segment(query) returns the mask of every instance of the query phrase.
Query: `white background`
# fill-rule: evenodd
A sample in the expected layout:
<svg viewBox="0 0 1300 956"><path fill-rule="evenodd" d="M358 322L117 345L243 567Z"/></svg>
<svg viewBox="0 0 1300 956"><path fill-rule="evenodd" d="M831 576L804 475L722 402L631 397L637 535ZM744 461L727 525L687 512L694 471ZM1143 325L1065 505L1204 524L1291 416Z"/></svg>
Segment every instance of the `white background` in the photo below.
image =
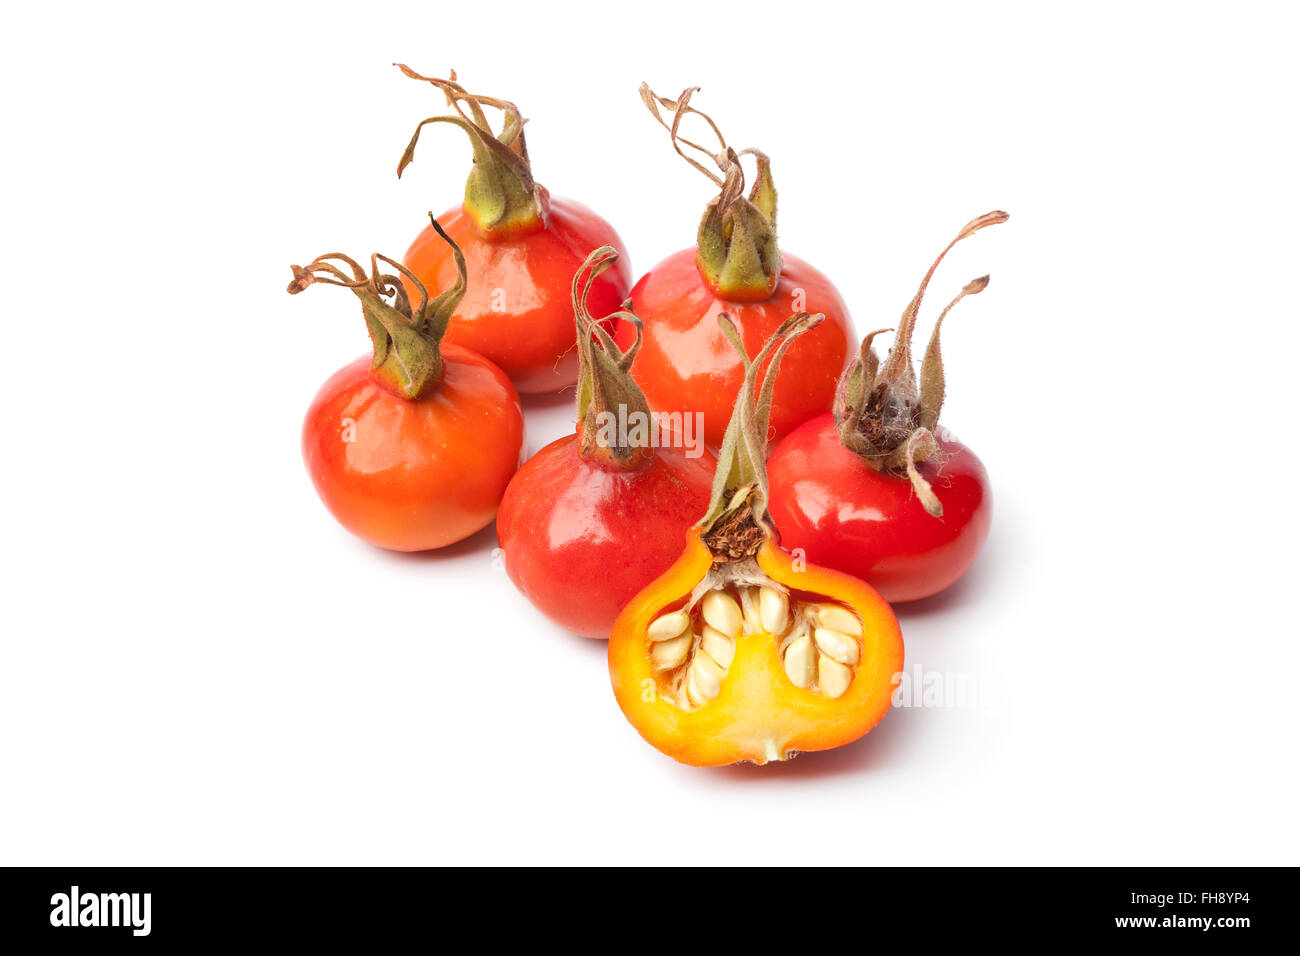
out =
<svg viewBox="0 0 1300 956"><path fill-rule="evenodd" d="M862 9L845 3L421 4L24 5L9 11L0 44L3 96L3 632L0 638L0 863L35 864L694 862L1296 864L1297 858L1294 362L1297 342L1296 14L1284 4L904 5ZM977 678L982 707L897 710L859 744L777 766L700 770L679 766L644 744L616 709L601 644L565 635L534 613L492 561L493 530L440 553L405 558L368 548L337 528L314 496L298 455L300 419L320 383L367 347L357 304L338 289L287 297L288 266L327 251L401 254L430 211L458 203L471 152L452 130L433 130L402 183L393 170L415 122L442 110L432 88L400 77L393 60L433 74L454 66L468 86L521 104L538 181L595 208L621 230L638 274L691 241L710 185L678 159L635 95L642 78L670 95L691 84L734 142L770 152L781 197L781 244L834 277L861 331L893 324L936 251L973 215L1003 207L1013 220L961 244L937 278L927 318L971 277L991 272L991 288L963 304L946 330L950 426L983 457L995 487L995 526L975 570L946 596L900 611L910 667ZM571 395L528 403L529 451L569 429Z"/></svg>

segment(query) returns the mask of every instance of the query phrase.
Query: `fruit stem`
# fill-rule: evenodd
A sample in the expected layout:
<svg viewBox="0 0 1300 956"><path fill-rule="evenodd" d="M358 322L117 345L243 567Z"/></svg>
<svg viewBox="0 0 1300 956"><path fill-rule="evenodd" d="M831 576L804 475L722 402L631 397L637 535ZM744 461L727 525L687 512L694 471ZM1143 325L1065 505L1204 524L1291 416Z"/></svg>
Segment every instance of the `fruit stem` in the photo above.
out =
<svg viewBox="0 0 1300 956"><path fill-rule="evenodd" d="M425 126L436 123L447 123L458 127L469 136L474 153L473 165L467 181L463 208L484 235L491 236L531 230L541 225L544 212L544 193L533 179L524 136L524 120L517 106L509 101L469 93L457 83L455 71L451 71L449 79L422 76L403 64L394 64L408 77L430 83L442 91L457 115L443 115L427 118L419 123L398 164L398 178L413 160L416 146ZM502 131L495 134L483 108L499 109L504 116Z"/></svg>
<svg viewBox="0 0 1300 956"><path fill-rule="evenodd" d="M735 301L757 301L771 297L780 275L781 259L775 231L777 195L771 175L770 160L763 152L752 148L737 151L728 146L717 124L706 114L690 105L690 99L699 87L686 88L675 101L656 94L643 82L639 89L643 103L659 123L669 131L673 147L679 155L721 189L719 195L709 202L697 232L697 265L706 280L720 296ZM679 135L682 120L691 113L703 119L720 145L716 152ZM745 195L745 176L740 157L754 155L757 173L749 195ZM721 175L683 150L683 146L704 155L719 169ZM660 107L671 113L671 124L664 119Z"/></svg>
<svg viewBox="0 0 1300 956"><path fill-rule="evenodd" d="M445 371L439 344L455 309L466 290L466 264L460 249L430 213L432 226L451 247L458 271L457 283L431 301L422 282L401 263L378 253L372 254L370 275L354 260L341 253L328 253L317 258L306 266L292 265L293 278L286 290L295 295L313 284L337 285L352 290L361 303L373 347L372 376L411 401L426 397L435 390ZM418 302L412 305L402 279L418 294ZM399 275L381 272L381 263L396 269ZM340 262L349 272L335 264Z"/></svg>
<svg viewBox="0 0 1300 956"><path fill-rule="evenodd" d="M746 535L753 540L753 552L770 532L767 513L768 483L766 468L768 427L777 372L786 352L795 339L824 322L824 315L800 312L784 321L751 362L738 332L727 313L719 313L718 322L725 336L740 355L745 366L745 378L739 391L718 457L709 508L699 525L716 556L722 552L734 555L734 537ZM709 539L732 538L729 543Z"/></svg>
<svg viewBox="0 0 1300 956"><path fill-rule="evenodd" d="M596 460L620 471L635 466L656 443L658 425L651 412L647 399L629 373L642 341L642 323L626 304L609 318L630 323L635 328L636 338L631 347L624 353L600 322L591 316L586 304L592 287L598 277L617 261L618 253L609 245L594 250L575 274L571 289L579 364L577 419L581 427L580 452L584 458Z"/></svg>

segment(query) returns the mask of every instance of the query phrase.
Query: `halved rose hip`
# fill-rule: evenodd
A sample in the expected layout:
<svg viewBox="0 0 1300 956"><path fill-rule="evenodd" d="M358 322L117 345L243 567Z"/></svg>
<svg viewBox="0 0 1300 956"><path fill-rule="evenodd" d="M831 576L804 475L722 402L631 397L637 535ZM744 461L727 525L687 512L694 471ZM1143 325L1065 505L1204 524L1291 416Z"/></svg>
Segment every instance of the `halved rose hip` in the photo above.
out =
<svg viewBox="0 0 1300 956"><path fill-rule="evenodd" d="M628 604L614 625L609 651L611 678L618 703L634 727L655 747L683 763L704 766L786 759L792 752L830 749L860 738L885 715L904 660L900 627L887 603L865 582L838 572L809 565L780 547L767 515L766 439L774 378L789 343L821 321L803 312L786 321L751 363L730 320L720 318L724 333L745 359L746 375L722 446L708 514L687 533L684 552L675 565ZM767 365L760 389L759 373Z"/></svg>

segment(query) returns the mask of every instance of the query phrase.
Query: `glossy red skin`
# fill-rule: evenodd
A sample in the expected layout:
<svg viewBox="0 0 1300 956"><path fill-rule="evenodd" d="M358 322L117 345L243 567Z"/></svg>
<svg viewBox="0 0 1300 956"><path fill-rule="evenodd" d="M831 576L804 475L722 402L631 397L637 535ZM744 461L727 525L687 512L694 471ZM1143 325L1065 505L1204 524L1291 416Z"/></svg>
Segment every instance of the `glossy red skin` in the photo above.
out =
<svg viewBox="0 0 1300 956"><path fill-rule="evenodd" d="M694 247L669 256L641 278L631 292L633 311L643 320L643 345L631 372L656 411L704 412L706 442L714 448L721 444L743 376L743 363L718 326L717 314L725 310L740 330L748 355L756 355L779 325L797 311L826 314L825 323L795 341L786 355L776 383L771 421L773 440L778 440L810 417L831 409L837 382L856 348L849 311L829 279L811 266L790 254L782 254L782 269L774 295L758 302L735 302L720 297L699 272ZM615 334L620 346L627 348L635 332L625 323ZM800 302L796 290L804 290Z"/></svg>
<svg viewBox="0 0 1300 956"><path fill-rule="evenodd" d="M768 462L771 516L786 549L802 548L811 563L836 569L867 581L892 603L927 598L954 583L970 567L987 537L991 520L992 500L985 469L974 453L940 429L940 455L918 466L943 505L943 517L935 518L926 513L907 479L875 471L840 443L831 414L809 420L774 448Z"/></svg>
<svg viewBox="0 0 1300 956"><path fill-rule="evenodd" d="M502 502L496 525L508 575L519 590L549 619L577 635L606 640L620 611L640 591L667 571L681 555L686 533L707 510L715 460L707 451L692 460L682 448L654 448L637 467L624 472L581 457L577 435L553 441L526 462L511 481Z"/></svg>
<svg viewBox="0 0 1300 956"><path fill-rule="evenodd" d="M595 281L587 302L590 313L600 319L619 309L632 281L627 251L611 225L586 207L569 199L544 197L543 225L533 230L486 236L459 205L439 217L439 223L462 250L467 263L467 292L452 317L445 341L465 347L487 357L504 370L521 393L549 393L577 383L577 368L571 290L572 278L593 250L608 243L619 253L619 259ZM431 291L451 288L458 276L449 246L428 226L408 249L403 262Z"/></svg>
<svg viewBox="0 0 1300 956"><path fill-rule="evenodd" d="M306 468L324 504L344 528L376 546L399 551L418 551L442 547L474 534L492 522L501 497L520 460L525 429L518 395L503 372L481 356L457 346L443 344L445 376L431 395L416 401L405 399L371 376L371 357L364 357L338 371L321 388L308 410L301 437ZM343 439L350 418L352 442Z"/></svg>

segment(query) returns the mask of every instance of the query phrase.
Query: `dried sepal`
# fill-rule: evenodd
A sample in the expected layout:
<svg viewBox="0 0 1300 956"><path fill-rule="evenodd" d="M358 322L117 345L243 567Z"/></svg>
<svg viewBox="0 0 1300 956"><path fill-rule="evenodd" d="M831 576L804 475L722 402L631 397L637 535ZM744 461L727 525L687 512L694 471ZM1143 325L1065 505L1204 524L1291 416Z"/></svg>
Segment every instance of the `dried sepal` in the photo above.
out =
<svg viewBox="0 0 1300 956"><path fill-rule="evenodd" d="M427 125L441 123L455 125L469 136L474 153L474 162L466 184L464 208L484 231L524 226L539 220L541 215L541 194L532 176L524 134L524 120L517 106L509 101L467 92L456 80L455 71L446 80L419 74L403 64L395 64L407 77L430 83L444 93L448 104L457 114L429 117L418 124L398 164L397 171L399 179L412 160L422 132ZM503 116L501 132L494 131L483 108L499 109Z"/></svg>
<svg viewBox="0 0 1300 956"><path fill-rule="evenodd" d="M936 321L922 363L920 378L920 426L932 431L936 428L945 395L945 379L940 344L940 338L943 321L954 306L966 296L980 293L989 285L990 277L986 275L969 282L962 290L943 310Z"/></svg>
<svg viewBox="0 0 1300 956"><path fill-rule="evenodd" d="M840 378L833 405L833 414L842 442L851 450L860 455L880 455L880 450L875 447L861 428L861 420L866 411L868 396L875 383L880 360L872 344L876 336L892 330L887 328L870 332L863 339L858 356Z"/></svg>
<svg viewBox="0 0 1300 956"><path fill-rule="evenodd" d="M689 105L691 98L701 87L689 87L675 100L655 94L643 81L639 88L639 94L644 104L659 123L670 132L671 142L676 152L691 165L720 187L724 187L724 179L717 173L686 152L682 147L687 147L709 158L725 173L727 167L725 161L719 160L717 153L680 135L680 128L683 118L692 114L699 116L709 127L719 142L722 151L727 150L725 139L711 117ZM660 112L660 105L671 114L671 123L665 120Z"/></svg>
<svg viewBox="0 0 1300 956"><path fill-rule="evenodd" d="M596 456L613 465L626 467L637 461L648 443L633 440L630 428L623 434L617 429L610 435L608 415L621 416L623 421L631 422L638 413L650 428L651 414L647 399L630 374L630 367L642 343L642 323L625 302L623 309L599 321L590 314L587 303L593 284L618 258L618 251L607 245L593 251L574 275L571 292L579 366L577 397L577 419L582 424L581 451L585 457ZM601 323L610 319L629 323L635 330L635 341L626 351L622 350Z"/></svg>
<svg viewBox="0 0 1300 956"><path fill-rule="evenodd" d="M740 355L745 368L745 375L719 452L709 508L701 522L707 543L720 521L731 515L730 523L738 525L748 522L760 532L759 544L767 526L768 481L766 467L768 429L776 375L786 352L795 339L822 323L825 315L804 313L794 314L780 325L753 360L749 358L737 329L726 312L718 315L718 323L724 335Z"/></svg>
<svg viewBox="0 0 1300 956"><path fill-rule="evenodd" d="M771 159L763 152L753 148L738 151L737 157L751 155L755 156L756 168L755 180L748 195L749 201L768 221L774 229L776 225L777 205L777 195L771 173Z"/></svg>
<svg viewBox="0 0 1300 956"><path fill-rule="evenodd" d="M905 373L911 373L911 343L917 316L923 297L936 270L951 249L958 243L986 227L1006 222L1010 215L1002 211L992 211L976 218L967 223L936 258L925 275L916 293L905 309L899 324L894 343L881 374L899 378Z"/></svg>
<svg viewBox="0 0 1300 956"><path fill-rule="evenodd" d="M918 428L909 437L902 449L901 459L903 468L924 508L932 516L941 518L943 511L942 505L927 479L922 476L917 468L918 463L927 459L938 450L937 442L932 433L926 428Z"/></svg>
<svg viewBox="0 0 1300 956"><path fill-rule="evenodd" d="M739 299L764 299L774 291L782 267L776 235L777 195L771 173L771 162L764 152L751 148L738 151L728 146L717 124L706 114L689 104L698 87L687 88L675 100L655 94L644 82L639 91L643 102L657 121L669 131L673 147L680 156L719 187L719 195L708 203L697 233L697 260L706 278L720 293ZM683 137L680 130L684 118L691 115L701 118L718 142L715 150ZM755 158L756 171L751 189L745 193L746 176L740 159L749 154ZM671 121L665 119L661 109L670 113Z"/></svg>
<svg viewBox="0 0 1300 956"><path fill-rule="evenodd" d="M859 354L840 379L833 410L837 431L843 445L873 468L908 475L930 514L941 514L940 503L916 467L937 452L938 445L934 435L944 400L945 384L940 342L941 325L950 311L964 297L982 292L989 282L988 275L972 281L945 307L935 324L923 363L919 385L912 363L911 341L922 299L939 264L956 243L991 225L1007 222L1009 215L995 210L969 221L933 262L903 314L887 357L882 364L877 360L872 341L882 330L870 333L864 340Z"/></svg>
<svg viewBox="0 0 1300 956"><path fill-rule="evenodd" d="M454 310L464 296L466 285L466 263L460 250L430 214L433 229L451 246L458 273L456 284L430 301L424 284L400 262L378 253L372 254L370 273L353 259L341 253L326 253L305 266L291 265L293 277L286 290L294 295L317 283L349 288L360 301L373 348L372 369L406 398L417 399L429 394L443 377L444 367L439 345ZM406 288L415 290L417 297L413 304ZM396 270L396 274L383 271L384 266Z"/></svg>

